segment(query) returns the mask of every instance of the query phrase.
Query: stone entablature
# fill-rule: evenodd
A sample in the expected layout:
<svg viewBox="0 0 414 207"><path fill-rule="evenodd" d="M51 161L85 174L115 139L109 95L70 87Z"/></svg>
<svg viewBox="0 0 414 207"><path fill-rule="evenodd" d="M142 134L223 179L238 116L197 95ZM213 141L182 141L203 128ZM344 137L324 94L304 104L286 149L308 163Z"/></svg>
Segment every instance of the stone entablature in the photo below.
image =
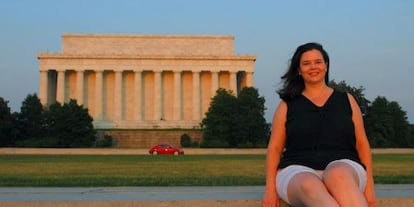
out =
<svg viewBox="0 0 414 207"><path fill-rule="evenodd" d="M254 72L254 62L252 62L257 56L248 56L216 57L184 57L180 56L174 57L158 57L152 56L142 57L98 56L77 56L73 55L71 56L58 54L40 53L38 55L40 71L47 71L52 68L58 70L72 69L77 71L94 70L101 71L110 69L113 70L129 70L133 71L154 70L185 71L214 71L218 72L221 70L239 72L237 71ZM97 63L99 63L100 67L96 68Z"/></svg>
<svg viewBox="0 0 414 207"><path fill-rule="evenodd" d="M235 95L245 86L253 86L254 63L257 56L251 55L232 55L234 37L229 36L127 35L63 35L64 53L39 53L40 86L39 95L42 104L46 105L56 102L62 103L74 99L87 108L94 119L95 128L197 128L209 106L211 99L219 87L234 91ZM134 48L146 48L146 50L134 50ZM161 53L151 54L158 49ZM164 48L158 48L162 41ZM136 47L131 47L133 41ZM215 48L217 51L208 51ZM176 48L187 48L187 50Z"/></svg>
<svg viewBox="0 0 414 207"><path fill-rule="evenodd" d="M100 34L64 34L62 37L62 54L91 55L132 55L147 56L147 55L176 56L233 56L233 49L234 36L191 35L122 35Z"/></svg>

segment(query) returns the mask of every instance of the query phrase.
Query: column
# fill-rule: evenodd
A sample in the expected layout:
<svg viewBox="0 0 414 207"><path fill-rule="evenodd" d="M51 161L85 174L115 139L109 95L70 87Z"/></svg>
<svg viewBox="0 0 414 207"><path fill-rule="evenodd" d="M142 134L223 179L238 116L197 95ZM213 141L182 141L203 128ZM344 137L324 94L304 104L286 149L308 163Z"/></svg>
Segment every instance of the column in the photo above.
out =
<svg viewBox="0 0 414 207"><path fill-rule="evenodd" d="M253 72L245 72L246 76L246 87L253 87Z"/></svg>
<svg viewBox="0 0 414 207"><path fill-rule="evenodd" d="M39 98L42 105L47 105L48 103L48 72L47 70L45 71L40 71L40 77L39 94Z"/></svg>
<svg viewBox="0 0 414 207"><path fill-rule="evenodd" d="M218 75L219 73L215 71L214 71L212 72L211 73L211 97L214 97L216 94L216 92L219 87L219 75Z"/></svg>
<svg viewBox="0 0 414 207"><path fill-rule="evenodd" d="M95 102L94 107L95 115L94 119L97 120L102 120L103 118L103 77L103 71L96 71L95 74Z"/></svg>
<svg viewBox="0 0 414 207"><path fill-rule="evenodd" d="M138 121L142 120L142 102L143 104L142 97L142 71L134 71L134 118L137 122Z"/></svg>
<svg viewBox="0 0 414 207"><path fill-rule="evenodd" d="M173 115L173 119L176 120L180 120L183 118L181 117L182 111L182 106L181 102L182 98L181 89L181 73L180 71L176 72L178 71L174 72L174 100L173 111L174 109Z"/></svg>
<svg viewBox="0 0 414 207"><path fill-rule="evenodd" d="M162 89L161 71L157 70L158 71L154 71L154 112L153 116L154 115L153 119L156 120L161 120L162 118L162 105L161 92L162 94L161 87Z"/></svg>
<svg viewBox="0 0 414 207"><path fill-rule="evenodd" d="M229 87L230 85L230 90L234 92L233 93L236 97L238 93L237 86L237 74L236 72L232 72L231 70L230 75L230 76L229 80L230 78L229 82L230 80Z"/></svg>
<svg viewBox="0 0 414 207"><path fill-rule="evenodd" d="M57 73L58 73L57 82L57 90L56 101L62 104L65 102L65 71L63 70L58 70Z"/></svg>
<svg viewBox="0 0 414 207"><path fill-rule="evenodd" d="M76 79L77 81L76 88L77 102L79 105L83 105L84 103L84 71L77 71L77 75Z"/></svg>
<svg viewBox="0 0 414 207"><path fill-rule="evenodd" d="M118 121L122 119L122 71L115 71L115 77L114 96L114 117L115 121Z"/></svg>
<svg viewBox="0 0 414 207"><path fill-rule="evenodd" d="M192 98L193 104L193 120L198 121L200 120L200 72L196 71L193 71L193 94Z"/></svg>

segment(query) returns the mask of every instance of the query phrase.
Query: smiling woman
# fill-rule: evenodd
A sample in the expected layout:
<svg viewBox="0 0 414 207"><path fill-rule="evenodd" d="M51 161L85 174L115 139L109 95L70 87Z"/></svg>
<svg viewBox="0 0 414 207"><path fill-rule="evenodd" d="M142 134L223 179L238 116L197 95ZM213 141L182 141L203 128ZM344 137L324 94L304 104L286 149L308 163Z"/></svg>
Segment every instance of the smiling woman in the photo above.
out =
<svg viewBox="0 0 414 207"><path fill-rule="evenodd" d="M290 64L286 72L282 77L283 87L278 91L281 101L275 111L272 126L272 132L268 147L266 163L266 190L263 199L263 206L274 206L279 198L294 206L368 206L372 207L376 206L370 146L365 131L361 111L353 96L347 93L335 90L328 86L329 80L329 68L330 62L328 54L320 43L310 42L297 47L291 59Z"/></svg>

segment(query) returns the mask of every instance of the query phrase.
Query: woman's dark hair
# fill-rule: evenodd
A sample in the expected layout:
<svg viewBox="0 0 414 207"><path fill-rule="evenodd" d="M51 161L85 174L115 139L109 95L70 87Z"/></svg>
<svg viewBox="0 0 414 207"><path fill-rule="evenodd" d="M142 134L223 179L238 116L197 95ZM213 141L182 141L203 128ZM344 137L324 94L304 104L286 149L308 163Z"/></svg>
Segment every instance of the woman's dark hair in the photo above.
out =
<svg viewBox="0 0 414 207"><path fill-rule="evenodd" d="M317 50L321 52L324 59L325 63L327 63L327 71L325 77L325 82L329 84L329 58L328 53L324 50L322 45L314 42L310 42L299 46L296 50L292 58L291 58L289 66L287 72L281 77L283 85L277 92L282 100L287 101L301 94L304 89L304 82L303 78L299 73L300 60L303 53L312 50Z"/></svg>

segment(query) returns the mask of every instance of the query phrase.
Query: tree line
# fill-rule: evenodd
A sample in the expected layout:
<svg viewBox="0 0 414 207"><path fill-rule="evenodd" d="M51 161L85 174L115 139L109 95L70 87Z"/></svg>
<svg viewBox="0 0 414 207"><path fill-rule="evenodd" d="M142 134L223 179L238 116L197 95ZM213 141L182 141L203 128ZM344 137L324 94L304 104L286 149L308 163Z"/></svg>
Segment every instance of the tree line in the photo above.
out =
<svg viewBox="0 0 414 207"><path fill-rule="evenodd" d="M17 147L55 147L60 148L83 147L90 147L94 145L96 140L96 131L92 124L93 118L89 115L88 110L77 104L76 100L71 100L67 103L62 104L56 103L44 108L36 94L29 94L23 102L21 107L20 112L11 113L10 109L7 101L0 97L0 146Z"/></svg>
<svg viewBox="0 0 414 207"><path fill-rule="evenodd" d="M407 116L407 114L396 101L389 101L385 96L378 96L371 102L365 98L364 92L365 88L361 86L357 88L348 85L343 81L337 83L333 80L328 84L336 89L348 92L354 96L360 107L363 114L364 124L371 147L378 148L392 147L397 148L414 147L414 125L409 123Z"/></svg>
<svg viewBox="0 0 414 207"><path fill-rule="evenodd" d="M63 104L56 103L44 108L36 94L29 94L23 102L19 112L11 113L7 100L0 96L0 146L59 147L89 147L98 145L97 133L92 124L93 119L89 114L87 109L77 103L75 99ZM216 95L212 98L209 109L201 123L203 134L203 139L199 147L211 148L221 147L236 148L266 147L270 134L270 127L271 123L267 123L264 117L265 107L265 98L259 94L257 89L250 87L245 87L239 93L237 97L232 92L221 88L216 91ZM385 96L378 96L372 102L366 99L363 86L354 87L348 85L343 81L337 83L333 80L328 84L337 90L349 92L354 96L360 106L363 115L366 132L371 146L376 148L395 147L414 147L414 125L408 122L407 114L396 101L389 101Z"/></svg>
<svg viewBox="0 0 414 207"><path fill-rule="evenodd" d="M202 147L213 147L217 146L224 147L262 147L264 142L266 145L270 134L270 124L265 123L263 117L265 108L264 105L264 98L260 97L256 89L252 88L244 88L236 98L231 92L220 88L213 99L210 107L203 122L204 136ZM366 132L371 146L377 148L381 148L392 147L396 148L409 147L414 147L414 125L408 122L407 114L396 101L389 101L383 96L378 96L371 103L364 95L365 87L354 87L347 85L345 81L337 82L333 80L327 84L336 90L348 92L354 96L360 107L363 115Z"/></svg>

